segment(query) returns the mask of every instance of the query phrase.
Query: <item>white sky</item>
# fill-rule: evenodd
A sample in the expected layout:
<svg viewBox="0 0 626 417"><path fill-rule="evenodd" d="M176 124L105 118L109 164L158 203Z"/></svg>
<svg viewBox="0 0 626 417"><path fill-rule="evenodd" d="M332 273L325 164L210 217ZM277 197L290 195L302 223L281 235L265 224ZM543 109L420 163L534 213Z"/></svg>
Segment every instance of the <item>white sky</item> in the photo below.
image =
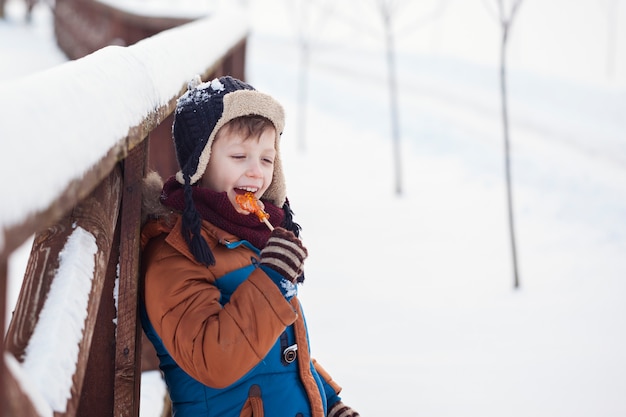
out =
<svg viewBox="0 0 626 417"><path fill-rule="evenodd" d="M626 98L623 81L607 77L601 52L604 48L602 15L609 2L586 0L523 3L513 36L510 77L514 195L522 289L513 292L506 215L496 69L487 39L489 16L482 1L450 1L442 23L425 32L432 41L399 60L403 161L405 194L394 197L384 67L375 48L347 48L350 30L336 31L329 20L321 33L346 36L343 43L313 49L305 153L298 151L297 52L291 40L293 15L282 11L286 2L275 0L275 10L265 2L251 2L254 30L249 42L248 80L259 89L275 95L287 108L287 125L282 143L290 197L310 255L307 261L307 281L300 291L312 339L313 354L344 388L343 399L363 415L483 416L620 417L626 415L626 355L626 258L626 145L624 141ZM28 32L17 23L0 26L0 54L9 49L15 66L26 54L5 41L8 32L27 38ZM46 129L48 143L59 139L59 128ZM45 148L61 160L67 153L60 149ZM623 76L623 46L617 60ZM12 74L17 74L1 61L0 68ZM11 270L19 277L17 256ZM99 63L105 68L116 63L114 59ZM619 3L620 23L626 5Z"/></svg>

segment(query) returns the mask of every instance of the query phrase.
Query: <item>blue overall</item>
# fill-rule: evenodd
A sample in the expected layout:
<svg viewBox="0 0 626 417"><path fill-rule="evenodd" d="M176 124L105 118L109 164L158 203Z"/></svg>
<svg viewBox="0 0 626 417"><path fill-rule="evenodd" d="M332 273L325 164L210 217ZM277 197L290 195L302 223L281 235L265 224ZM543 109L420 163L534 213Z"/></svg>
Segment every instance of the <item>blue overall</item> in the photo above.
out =
<svg viewBox="0 0 626 417"><path fill-rule="evenodd" d="M169 354L149 320L145 309L142 305L140 313L143 330L156 349L172 403L174 417L208 416L239 417L245 404L255 397L256 406L262 405L265 416L278 417L311 417L309 401L299 377L296 345L293 326L288 326L263 360L236 382L227 387L219 389L207 386L196 380L181 369ZM229 302L230 296L257 266L251 264L221 277L214 282L221 292L220 304L224 305ZM336 402L339 398L332 388L319 375L310 362L311 371L317 383L326 414L327 405ZM260 252L245 240L227 245L231 250L243 243L258 254Z"/></svg>

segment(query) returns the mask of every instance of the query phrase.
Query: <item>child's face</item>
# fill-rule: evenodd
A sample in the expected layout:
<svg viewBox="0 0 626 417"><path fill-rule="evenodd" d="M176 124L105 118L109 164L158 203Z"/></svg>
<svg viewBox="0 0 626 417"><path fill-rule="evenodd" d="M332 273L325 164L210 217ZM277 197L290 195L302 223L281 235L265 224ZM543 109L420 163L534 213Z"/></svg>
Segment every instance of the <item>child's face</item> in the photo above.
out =
<svg viewBox="0 0 626 417"><path fill-rule="evenodd" d="M225 127L219 131L212 146L210 158L205 172L200 181L200 185L217 192L226 192L231 203L239 213L249 214L236 203L235 196L250 191L259 199L264 193L272 182L274 167L274 160L276 156L275 143L275 129L271 127L266 128L258 138L254 137L245 138L242 134Z"/></svg>

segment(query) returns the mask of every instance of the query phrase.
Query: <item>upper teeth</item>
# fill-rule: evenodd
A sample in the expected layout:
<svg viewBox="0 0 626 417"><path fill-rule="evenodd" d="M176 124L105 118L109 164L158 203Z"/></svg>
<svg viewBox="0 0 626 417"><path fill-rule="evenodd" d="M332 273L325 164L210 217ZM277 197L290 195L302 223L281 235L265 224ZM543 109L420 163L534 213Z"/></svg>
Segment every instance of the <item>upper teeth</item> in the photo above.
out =
<svg viewBox="0 0 626 417"><path fill-rule="evenodd" d="M241 189L249 192L255 193L258 189L259 188L245 187L241 187Z"/></svg>

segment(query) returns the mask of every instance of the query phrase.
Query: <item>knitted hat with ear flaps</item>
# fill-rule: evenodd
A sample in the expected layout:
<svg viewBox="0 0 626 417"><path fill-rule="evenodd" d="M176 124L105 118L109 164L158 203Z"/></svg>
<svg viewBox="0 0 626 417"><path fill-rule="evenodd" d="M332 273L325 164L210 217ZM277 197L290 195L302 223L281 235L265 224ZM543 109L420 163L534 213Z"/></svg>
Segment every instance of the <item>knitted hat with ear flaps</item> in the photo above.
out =
<svg viewBox="0 0 626 417"><path fill-rule="evenodd" d="M284 111L282 106L270 96L255 90L251 85L230 76L219 77L209 82L202 83L200 77L196 76L188 85L188 90L177 100L173 128L173 136L177 158L180 170L176 175L177 181L184 185L185 205L182 224L184 237L197 260L206 265L214 264L215 260L206 242L200 235L201 218L194 205L191 186L200 180L204 173L208 164L211 152L211 147L220 128L230 121L238 117L252 115L263 116L271 121L276 131L275 145L276 155L272 182L264 194L262 198L281 208L286 200L286 189L279 149L280 139L284 126Z"/></svg>

